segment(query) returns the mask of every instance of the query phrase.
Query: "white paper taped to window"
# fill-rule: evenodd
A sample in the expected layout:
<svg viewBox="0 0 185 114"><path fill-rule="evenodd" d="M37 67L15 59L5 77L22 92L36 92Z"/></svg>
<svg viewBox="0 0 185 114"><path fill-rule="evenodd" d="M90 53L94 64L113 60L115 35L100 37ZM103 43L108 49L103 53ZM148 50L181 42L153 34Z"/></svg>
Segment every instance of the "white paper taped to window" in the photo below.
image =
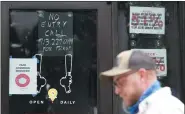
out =
<svg viewBox="0 0 185 114"><path fill-rule="evenodd" d="M130 9L130 18L129 25L130 23L129 29L130 33L135 33L152 34L165 34L165 8L151 7L141 7L131 6Z"/></svg>
<svg viewBox="0 0 185 114"><path fill-rule="evenodd" d="M37 92L37 59L35 58L10 58L9 73L9 94L36 94Z"/></svg>

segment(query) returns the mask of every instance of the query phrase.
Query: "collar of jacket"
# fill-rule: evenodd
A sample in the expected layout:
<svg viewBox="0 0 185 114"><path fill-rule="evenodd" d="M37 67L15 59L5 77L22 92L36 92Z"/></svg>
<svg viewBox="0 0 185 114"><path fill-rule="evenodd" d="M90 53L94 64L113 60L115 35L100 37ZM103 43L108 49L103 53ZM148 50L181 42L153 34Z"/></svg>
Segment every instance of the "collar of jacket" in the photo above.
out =
<svg viewBox="0 0 185 114"><path fill-rule="evenodd" d="M155 81L142 95L138 101L136 102L137 103L132 106L128 108L128 110L130 113L131 114L136 114L139 110L139 105L142 101L153 93L161 88L160 82L159 81Z"/></svg>

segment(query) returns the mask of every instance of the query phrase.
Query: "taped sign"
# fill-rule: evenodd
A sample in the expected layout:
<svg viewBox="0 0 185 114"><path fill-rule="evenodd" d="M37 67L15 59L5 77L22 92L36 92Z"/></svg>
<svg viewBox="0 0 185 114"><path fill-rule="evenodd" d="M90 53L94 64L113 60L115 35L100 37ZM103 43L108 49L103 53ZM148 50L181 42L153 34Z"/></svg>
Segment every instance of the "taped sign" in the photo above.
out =
<svg viewBox="0 0 185 114"><path fill-rule="evenodd" d="M166 53L166 49L135 49L133 50L138 50L142 51L151 57L152 57L156 64L157 77L158 76L167 76L167 60Z"/></svg>
<svg viewBox="0 0 185 114"><path fill-rule="evenodd" d="M37 92L37 59L35 58L10 58L9 73L9 94L36 94Z"/></svg>
<svg viewBox="0 0 185 114"><path fill-rule="evenodd" d="M146 7L137 7L133 6L131 7L130 8L130 25L129 27L130 33L136 33L153 34L165 34L165 8Z"/></svg>

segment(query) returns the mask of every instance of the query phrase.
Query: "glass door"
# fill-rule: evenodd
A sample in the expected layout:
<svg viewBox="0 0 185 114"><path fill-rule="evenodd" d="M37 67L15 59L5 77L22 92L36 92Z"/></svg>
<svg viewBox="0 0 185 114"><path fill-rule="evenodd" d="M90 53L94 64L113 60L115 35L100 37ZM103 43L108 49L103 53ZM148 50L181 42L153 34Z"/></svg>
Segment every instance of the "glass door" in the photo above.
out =
<svg viewBox="0 0 185 114"><path fill-rule="evenodd" d="M18 2L8 2L4 4L4 11L3 13L6 19L3 26L8 29L3 30L3 34L2 41L2 93L3 105L2 113L11 114L89 114L93 114L104 113L105 108L112 107L112 90L110 81L101 82L98 77L101 70L105 69L106 63L102 60L104 59L103 52L106 57L111 60L112 52L107 53L107 51L102 49L103 48L111 49L111 38L109 29L111 24L109 20L110 16L109 12L105 10L110 10L110 6L105 3L99 3L93 2L85 3L81 2L75 3L57 2ZM106 99L103 98L106 93L111 95L106 96L111 100L109 101L103 101ZM108 105L104 105L104 102L109 102ZM102 22L103 18L108 20ZM108 35L104 35L105 32Z"/></svg>

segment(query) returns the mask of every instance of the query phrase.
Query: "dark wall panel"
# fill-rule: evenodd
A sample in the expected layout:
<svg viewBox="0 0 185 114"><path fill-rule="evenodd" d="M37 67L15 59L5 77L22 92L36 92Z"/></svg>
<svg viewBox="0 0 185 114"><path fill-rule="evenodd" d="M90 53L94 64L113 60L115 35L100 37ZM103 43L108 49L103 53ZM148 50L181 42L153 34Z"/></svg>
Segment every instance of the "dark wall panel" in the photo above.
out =
<svg viewBox="0 0 185 114"><path fill-rule="evenodd" d="M185 69L184 71L185 67L185 2L178 2L178 16L179 20L178 22L179 28L179 32L180 48L181 64L181 84L182 82L181 87L182 94L181 92L182 96L181 94L182 97L181 98L184 103L185 101L185 91L184 93L185 89Z"/></svg>

